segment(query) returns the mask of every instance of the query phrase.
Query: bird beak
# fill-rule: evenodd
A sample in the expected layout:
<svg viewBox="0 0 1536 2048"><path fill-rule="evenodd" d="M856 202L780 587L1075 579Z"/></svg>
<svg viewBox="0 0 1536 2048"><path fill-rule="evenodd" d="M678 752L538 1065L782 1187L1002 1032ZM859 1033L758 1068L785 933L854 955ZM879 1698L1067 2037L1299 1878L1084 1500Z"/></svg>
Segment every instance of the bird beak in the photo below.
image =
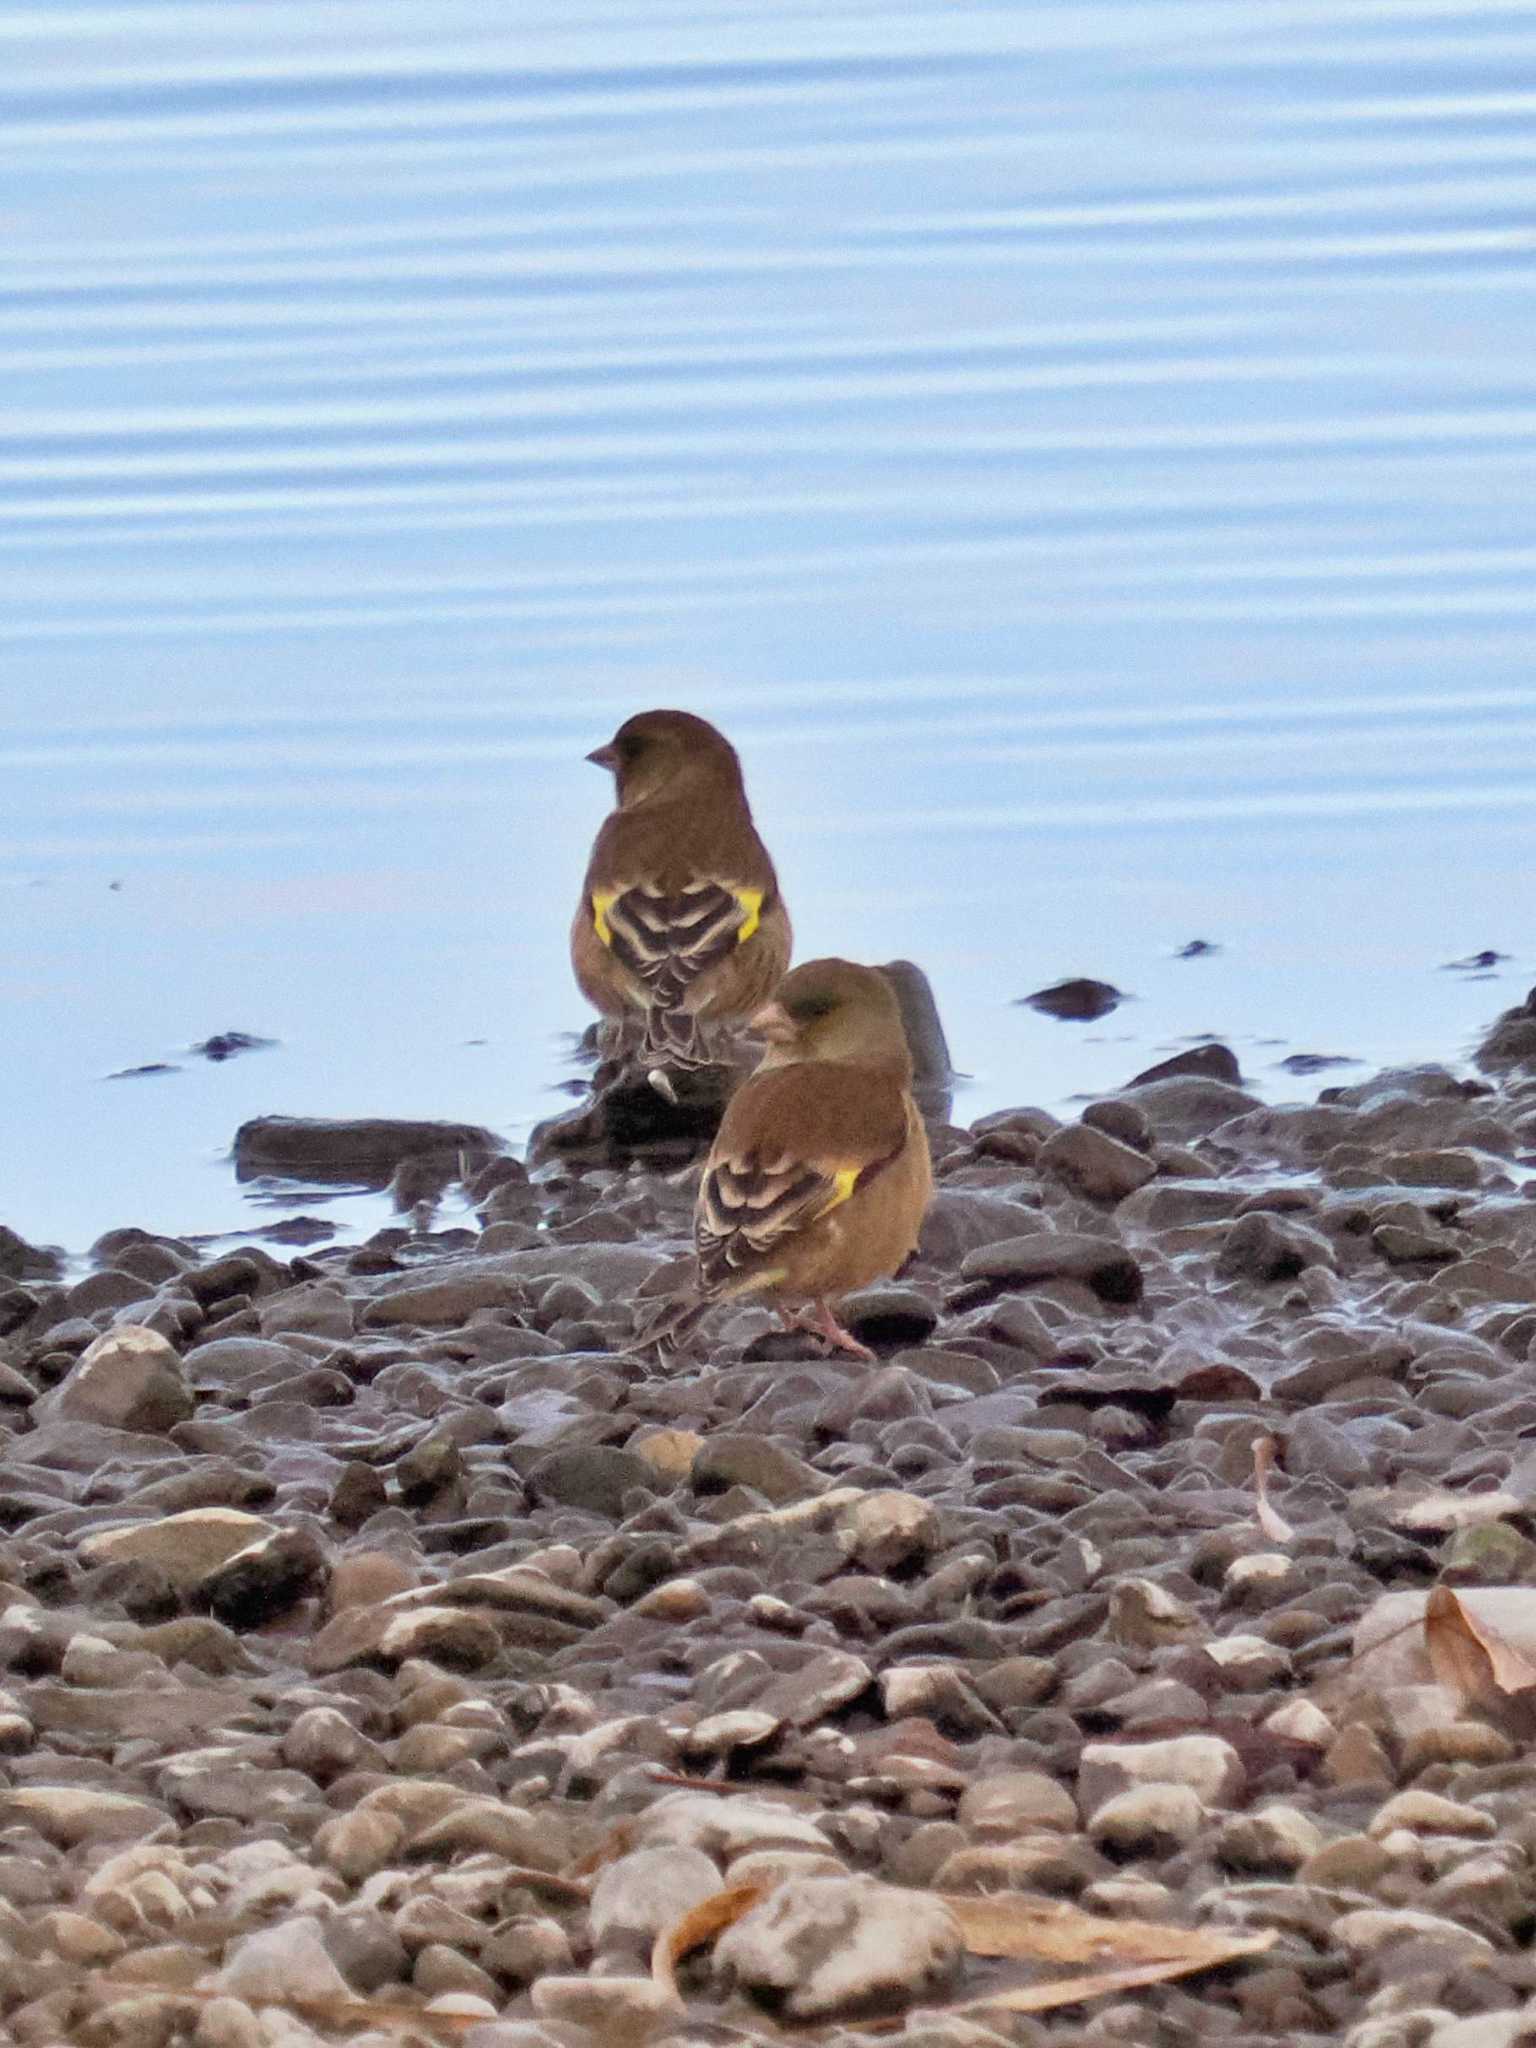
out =
<svg viewBox="0 0 1536 2048"><path fill-rule="evenodd" d="M619 758L615 749L610 745L604 745L588 753L584 758L600 768L612 772L616 772L619 764Z"/></svg>
<svg viewBox="0 0 1536 2048"><path fill-rule="evenodd" d="M748 1028L753 1033L773 1044L789 1044L798 1036L797 1029L787 1012L777 1002L770 1002L751 1017Z"/></svg>

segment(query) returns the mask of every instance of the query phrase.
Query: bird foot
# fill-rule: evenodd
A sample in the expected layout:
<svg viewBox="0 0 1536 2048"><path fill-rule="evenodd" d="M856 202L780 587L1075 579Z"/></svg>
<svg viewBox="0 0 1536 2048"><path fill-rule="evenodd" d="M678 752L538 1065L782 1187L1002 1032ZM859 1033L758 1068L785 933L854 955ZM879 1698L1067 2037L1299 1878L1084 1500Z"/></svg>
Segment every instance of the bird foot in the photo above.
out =
<svg viewBox="0 0 1536 2048"><path fill-rule="evenodd" d="M837 1321L826 1302L818 1302L809 1325L821 1336L829 1351L840 1351L871 1364L878 1362L876 1354L858 1340Z"/></svg>

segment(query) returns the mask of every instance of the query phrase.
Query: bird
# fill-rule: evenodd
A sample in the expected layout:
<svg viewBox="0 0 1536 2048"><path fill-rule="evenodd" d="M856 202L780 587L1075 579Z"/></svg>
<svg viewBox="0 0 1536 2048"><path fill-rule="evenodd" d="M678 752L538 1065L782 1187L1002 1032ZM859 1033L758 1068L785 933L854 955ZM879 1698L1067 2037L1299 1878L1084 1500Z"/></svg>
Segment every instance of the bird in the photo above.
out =
<svg viewBox="0 0 1536 2048"><path fill-rule="evenodd" d="M659 1093L676 1101L671 1074L712 1064L720 1055L723 1034L763 1006L789 965L793 937L771 858L755 829L736 750L714 726L687 711L658 709L635 714L586 759L614 774L616 805L597 832L571 932L571 962L581 992L610 1022L617 1051L633 1053Z"/></svg>
<svg viewBox="0 0 1536 2048"><path fill-rule="evenodd" d="M703 1170L695 1206L696 1282L686 1296L666 1304L636 1338L640 1349L672 1350L717 1301L761 1300L776 1307L787 1328L809 1328L827 1347L872 1362L875 1355L838 1322L831 1302L899 1269L914 1250L933 1186L926 1128L911 1093L912 1063L897 997L880 969L825 957L794 967L749 1026L766 1044L761 1063L731 1098Z"/></svg>

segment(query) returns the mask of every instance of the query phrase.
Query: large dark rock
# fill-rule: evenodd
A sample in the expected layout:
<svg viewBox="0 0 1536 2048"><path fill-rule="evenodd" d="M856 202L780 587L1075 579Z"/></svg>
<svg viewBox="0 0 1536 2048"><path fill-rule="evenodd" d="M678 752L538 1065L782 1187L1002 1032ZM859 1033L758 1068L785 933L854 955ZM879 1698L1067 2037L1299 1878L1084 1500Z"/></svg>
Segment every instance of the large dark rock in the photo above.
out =
<svg viewBox="0 0 1536 2048"><path fill-rule="evenodd" d="M237 1130L232 1154L237 1178L243 1182L266 1176L325 1185L359 1185L374 1189L387 1187L405 1162L439 1162L454 1179L476 1171L505 1149L502 1139L489 1130L469 1124L377 1118L342 1119L274 1117L253 1118Z"/></svg>
<svg viewBox="0 0 1536 2048"><path fill-rule="evenodd" d="M1242 1076L1238 1059L1228 1047L1219 1043L1207 1043L1179 1052L1136 1074L1126 1086L1136 1089L1147 1084L1181 1077L1192 1076L1220 1082L1236 1087L1241 1085Z"/></svg>
<svg viewBox="0 0 1536 2048"><path fill-rule="evenodd" d="M1532 988L1522 1004L1502 1013L1496 1021L1474 1055L1476 1065L1485 1072L1501 1073L1513 1068L1536 1067L1536 988Z"/></svg>
<svg viewBox="0 0 1536 2048"><path fill-rule="evenodd" d="M52 1248L34 1246L8 1227L0 1224L0 1278L12 1280L55 1279L64 1269L63 1254Z"/></svg>

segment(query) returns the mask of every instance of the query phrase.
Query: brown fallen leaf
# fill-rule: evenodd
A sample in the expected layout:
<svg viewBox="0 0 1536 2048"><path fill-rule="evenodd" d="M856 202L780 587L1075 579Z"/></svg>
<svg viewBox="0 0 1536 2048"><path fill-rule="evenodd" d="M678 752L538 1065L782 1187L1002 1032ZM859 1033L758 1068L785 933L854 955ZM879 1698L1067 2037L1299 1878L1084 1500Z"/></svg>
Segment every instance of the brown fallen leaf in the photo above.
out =
<svg viewBox="0 0 1536 2048"><path fill-rule="evenodd" d="M1439 1585L1429 1595L1424 1616L1425 1647L1437 1682L1469 1702L1488 1704L1536 1688L1536 1662L1510 1643L1480 1609L1479 1592L1458 1593ZM1529 1623L1536 1631L1536 1590L1529 1589ZM1496 1589L1504 1593L1524 1593L1528 1589Z"/></svg>
<svg viewBox="0 0 1536 2048"><path fill-rule="evenodd" d="M1201 1960L1185 1957L1071 1976L1016 1988L948 2006L922 2008L923 2013L939 2017L952 2014L981 2015L989 2011L1040 2012L1165 1981L1220 1963L1267 1950L1277 1937L1273 1930L1261 1936L1235 1937L1225 1945L1225 1953ZM881 2028L893 2029L906 2024L906 2014L877 2021L845 2023L872 2031Z"/></svg>
<svg viewBox="0 0 1536 2048"><path fill-rule="evenodd" d="M1256 1500L1255 1517L1263 1534L1272 1542L1286 1544L1294 1539L1295 1531L1269 1500L1268 1479L1274 1466L1277 1450L1275 1439L1269 1435L1254 1440L1253 1451Z"/></svg>
<svg viewBox="0 0 1536 2048"><path fill-rule="evenodd" d="M676 1965L694 1950L713 1941L763 1898L772 1887L766 1882L754 1882L726 1888L701 1901L674 1924L659 1933L653 1946L651 1967L653 1981L677 1997Z"/></svg>
<svg viewBox="0 0 1536 2048"><path fill-rule="evenodd" d="M921 2008L936 2013L980 2013L988 2010L1041 2011L1175 1978L1267 1951L1277 1938L1273 1929L1256 1934L1235 1934L1092 1915L1059 1901L1022 1893L985 1895L935 1894L956 1917L968 1952L976 1956L1061 1965L1104 1964L1110 1967L1013 1988L951 2005ZM687 1954L713 1941L773 1889L767 1881L727 1888L706 1899L658 1936L652 1952L652 1980L678 1998L676 1967ZM870 2032L904 2025L906 2014L845 2022Z"/></svg>
<svg viewBox="0 0 1536 2048"><path fill-rule="evenodd" d="M1268 1939L1090 1914L1063 1902L1030 1895L1001 1893L978 1895L940 1895L959 1922L968 1950L975 1955L1068 1964L1160 1965L1180 1961L1195 1969L1228 1958L1236 1941L1239 1954L1269 1946Z"/></svg>

